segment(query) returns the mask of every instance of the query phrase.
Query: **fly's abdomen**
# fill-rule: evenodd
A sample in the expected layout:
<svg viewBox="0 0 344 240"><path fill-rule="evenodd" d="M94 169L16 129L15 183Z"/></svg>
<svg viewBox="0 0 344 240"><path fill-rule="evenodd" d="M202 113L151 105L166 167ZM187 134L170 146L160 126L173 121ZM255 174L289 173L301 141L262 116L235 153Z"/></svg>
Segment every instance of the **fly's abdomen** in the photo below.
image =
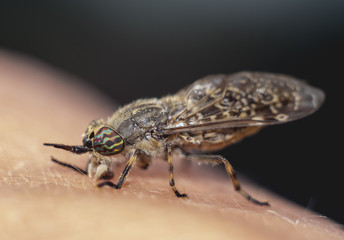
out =
<svg viewBox="0 0 344 240"><path fill-rule="evenodd" d="M207 152L215 151L220 150L225 147L235 143L241 140L246 137L254 134L259 131L260 127L242 127L240 128L232 128L224 129L213 131L191 132L185 132L178 135L181 140L181 146L184 150L188 151Z"/></svg>

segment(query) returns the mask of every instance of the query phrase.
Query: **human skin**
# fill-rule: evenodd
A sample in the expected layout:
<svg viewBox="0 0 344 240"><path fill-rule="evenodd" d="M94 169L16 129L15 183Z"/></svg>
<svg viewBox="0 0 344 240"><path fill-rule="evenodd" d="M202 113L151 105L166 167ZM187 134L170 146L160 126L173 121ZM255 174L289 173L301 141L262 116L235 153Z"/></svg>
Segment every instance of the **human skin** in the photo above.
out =
<svg viewBox="0 0 344 240"><path fill-rule="evenodd" d="M78 81L43 64L15 55L0 50L0 212L0 239L106 239L110 238L123 239L287 239L344 239L344 234L340 226L325 217L296 205L281 198L258 186L245 181L241 183L242 187L253 196L262 201L269 201L271 207L254 205L235 192L229 178L209 166L199 166L194 163L185 161L179 156L175 156L175 174L176 186L180 191L189 195L189 199L178 199L169 187L168 180L167 162L156 158L147 170L134 167L121 190L115 190L109 187L97 188L93 179L49 161L51 157L85 168L88 158L87 154L77 155L57 149L43 146L44 142L72 144L81 144L82 134L91 120L109 116L118 107L115 103ZM115 169L115 180L119 177L124 164Z"/></svg>

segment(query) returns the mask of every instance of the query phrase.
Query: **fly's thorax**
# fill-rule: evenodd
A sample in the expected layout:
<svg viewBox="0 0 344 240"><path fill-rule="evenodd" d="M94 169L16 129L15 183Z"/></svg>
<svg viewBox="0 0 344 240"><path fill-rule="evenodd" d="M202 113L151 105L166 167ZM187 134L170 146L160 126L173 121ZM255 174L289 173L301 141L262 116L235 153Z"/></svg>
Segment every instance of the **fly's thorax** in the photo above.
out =
<svg viewBox="0 0 344 240"><path fill-rule="evenodd" d="M144 138L146 133L154 129L158 126L165 123L167 119L168 112L165 106L159 99L154 98L152 99L141 99L127 105L123 107L114 113L112 117L110 117L108 121L108 125L112 126L126 141L127 143L132 145Z"/></svg>

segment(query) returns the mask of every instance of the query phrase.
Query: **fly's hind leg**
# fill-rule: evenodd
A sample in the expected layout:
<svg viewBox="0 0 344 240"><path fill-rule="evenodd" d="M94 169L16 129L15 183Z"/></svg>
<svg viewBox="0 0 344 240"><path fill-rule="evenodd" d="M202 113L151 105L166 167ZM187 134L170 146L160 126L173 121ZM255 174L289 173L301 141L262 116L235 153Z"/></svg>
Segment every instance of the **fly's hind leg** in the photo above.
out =
<svg viewBox="0 0 344 240"><path fill-rule="evenodd" d="M183 194L180 193L175 186L174 175L174 169L172 155L172 150L170 145L167 145L167 158L168 162L169 178L169 183L176 196L180 198L188 198L187 194L183 193Z"/></svg>
<svg viewBox="0 0 344 240"><path fill-rule="evenodd" d="M231 178L234 188L237 191L244 197L248 200L256 204L264 206L269 206L271 205L267 202L263 202L259 201L254 198L241 188L241 187L238 180L237 175L235 171L227 159L219 155L192 155L187 157L191 159L196 159L197 161L201 161L214 164L217 165L223 163L225 167L226 171Z"/></svg>

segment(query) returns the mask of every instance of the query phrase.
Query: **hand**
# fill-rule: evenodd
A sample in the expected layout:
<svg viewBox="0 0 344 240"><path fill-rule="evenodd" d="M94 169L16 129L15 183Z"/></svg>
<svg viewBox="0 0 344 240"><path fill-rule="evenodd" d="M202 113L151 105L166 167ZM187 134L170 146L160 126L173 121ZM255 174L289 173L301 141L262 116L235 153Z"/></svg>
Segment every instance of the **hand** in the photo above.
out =
<svg viewBox="0 0 344 240"><path fill-rule="evenodd" d="M78 156L65 151L43 146L43 142L49 142L80 145L82 139L81 135L91 120L111 115L117 106L105 97L66 75L60 74L45 66L4 52L0 52L0 190L0 212L0 239L33 239L37 238L82 239L88 238L101 239L275 239L344 239L343 231L334 223L325 217L297 206L258 187L241 180L242 187L259 200L269 202L271 207L254 205L235 192L229 179L224 175L220 175L212 168L195 164L188 165L181 159L176 159L175 173L176 185L179 190L188 194L189 199L178 199L171 190L168 183L167 163L158 159L146 170L134 167L121 190L106 187L99 189L93 181L86 176L56 164L49 160L51 156L63 161L82 167L86 166L87 154ZM123 166L119 166L116 170L115 180L118 178Z"/></svg>

